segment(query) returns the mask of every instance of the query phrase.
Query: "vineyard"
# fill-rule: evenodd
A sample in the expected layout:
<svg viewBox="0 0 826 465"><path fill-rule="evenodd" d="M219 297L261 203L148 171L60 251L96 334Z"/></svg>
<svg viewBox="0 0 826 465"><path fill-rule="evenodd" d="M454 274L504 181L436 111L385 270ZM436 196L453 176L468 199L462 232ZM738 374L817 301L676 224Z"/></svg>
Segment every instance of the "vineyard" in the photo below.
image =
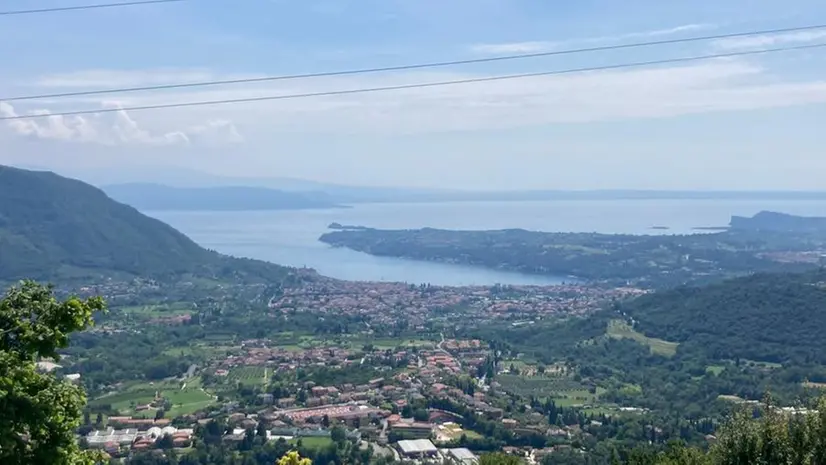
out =
<svg viewBox="0 0 826 465"><path fill-rule="evenodd" d="M240 367L232 368L226 378L228 382L233 383L240 382L241 384L250 385L263 384L267 383L272 372L271 370L265 367L255 366L248 366L246 367Z"/></svg>
<svg viewBox="0 0 826 465"><path fill-rule="evenodd" d="M596 402L596 394L589 391L588 387L566 376L544 376L528 377L505 374L501 374L496 377L496 381L508 392L525 397L533 396L539 399L549 398L554 400L559 406L582 405Z"/></svg>

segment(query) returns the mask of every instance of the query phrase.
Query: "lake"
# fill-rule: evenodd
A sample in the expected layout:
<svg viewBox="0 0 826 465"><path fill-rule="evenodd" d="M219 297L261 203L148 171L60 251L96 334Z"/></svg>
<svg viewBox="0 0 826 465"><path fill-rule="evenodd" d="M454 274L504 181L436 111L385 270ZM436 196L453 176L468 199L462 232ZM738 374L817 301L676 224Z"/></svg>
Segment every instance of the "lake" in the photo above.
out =
<svg viewBox="0 0 826 465"><path fill-rule="evenodd" d="M323 275L346 280L430 283L435 285L554 284L564 281L564 277L539 276L473 267L373 256L345 249L333 248L317 240L331 222L387 229L412 229L425 227L466 230L510 229L515 228L553 232L589 232L643 234L680 234L701 233L691 228L727 225L731 215L751 216L762 209L806 216L826 216L826 201L680 200L602 200L597 201L477 202L402 204L361 204L348 209L223 212L146 212L181 231L203 246L230 255L259 259L290 266L313 268ZM651 229L656 226L670 229Z"/></svg>

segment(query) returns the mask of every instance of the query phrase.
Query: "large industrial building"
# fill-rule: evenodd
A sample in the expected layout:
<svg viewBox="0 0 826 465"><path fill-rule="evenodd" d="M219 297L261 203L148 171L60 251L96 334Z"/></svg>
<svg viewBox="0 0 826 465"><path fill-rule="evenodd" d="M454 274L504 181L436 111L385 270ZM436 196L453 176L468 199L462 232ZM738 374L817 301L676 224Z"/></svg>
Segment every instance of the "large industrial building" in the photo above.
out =
<svg viewBox="0 0 826 465"><path fill-rule="evenodd" d="M438 450L434 444L428 439L418 439L414 440L404 440L398 441L397 446L401 455L408 458L417 458L432 457L437 455Z"/></svg>

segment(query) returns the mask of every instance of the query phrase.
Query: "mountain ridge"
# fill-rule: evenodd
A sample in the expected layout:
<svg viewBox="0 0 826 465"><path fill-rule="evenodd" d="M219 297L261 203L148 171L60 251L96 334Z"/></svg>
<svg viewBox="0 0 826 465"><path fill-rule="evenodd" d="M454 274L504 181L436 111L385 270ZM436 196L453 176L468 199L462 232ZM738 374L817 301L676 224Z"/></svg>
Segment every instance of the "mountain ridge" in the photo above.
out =
<svg viewBox="0 0 826 465"><path fill-rule="evenodd" d="M0 248L0 281L10 281L28 278L45 280L90 279L143 276L160 277L180 276L185 274L210 277L219 276L261 280L278 279L290 273L290 269L269 263L224 256L203 248L183 234L161 221L144 215L135 208L112 200L100 189L78 180L63 177L51 172L26 170L0 165Z"/></svg>

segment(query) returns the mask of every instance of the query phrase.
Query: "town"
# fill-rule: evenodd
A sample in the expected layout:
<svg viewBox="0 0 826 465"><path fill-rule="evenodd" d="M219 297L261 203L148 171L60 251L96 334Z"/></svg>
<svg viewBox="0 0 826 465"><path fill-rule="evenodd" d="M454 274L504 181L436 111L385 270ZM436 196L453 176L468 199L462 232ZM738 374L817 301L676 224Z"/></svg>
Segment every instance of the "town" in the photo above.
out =
<svg viewBox="0 0 826 465"><path fill-rule="evenodd" d="M168 446L185 451L203 439L206 430L218 423L222 443L238 443L251 435L292 444L328 444L339 427L345 438L391 460L436 458L463 464L473 463L492 437L503 438L508 451L533 461L570 446L570 439L587 433L604 414L587 415L581 408L593 408L597 398L589 387L574 381L574 371L562 366L546 366L492 349L488 341L448 337L443 329L468 321L500 322L515 327L550 318L578 317L600 309L611 301L645 293L636 288L611 288L574 284L551 286L480 286L461 288L381 283L360 283L323 279L301 287L284 289L265 299L268 322L304 313L318 317L353 318L358 322L339 334L324 336L283 331L260 337L193 342L179 354L209 354L182 373L153 382L123 382L102 387L89 405L100 421L91 422L81 441L85 447L101 449L115 458ZM145 309L119 308L92 333L102 338L141 334L134 321L148 322L160 332L196 326L206 311L182 305L183 311L159 318ZM525 407L518 386L525 379L545 382L558 387L555 402ZM388 334L385 328L397 328L403 321L405 334ZM441 321L436 333L433 321Z"/></svg>

